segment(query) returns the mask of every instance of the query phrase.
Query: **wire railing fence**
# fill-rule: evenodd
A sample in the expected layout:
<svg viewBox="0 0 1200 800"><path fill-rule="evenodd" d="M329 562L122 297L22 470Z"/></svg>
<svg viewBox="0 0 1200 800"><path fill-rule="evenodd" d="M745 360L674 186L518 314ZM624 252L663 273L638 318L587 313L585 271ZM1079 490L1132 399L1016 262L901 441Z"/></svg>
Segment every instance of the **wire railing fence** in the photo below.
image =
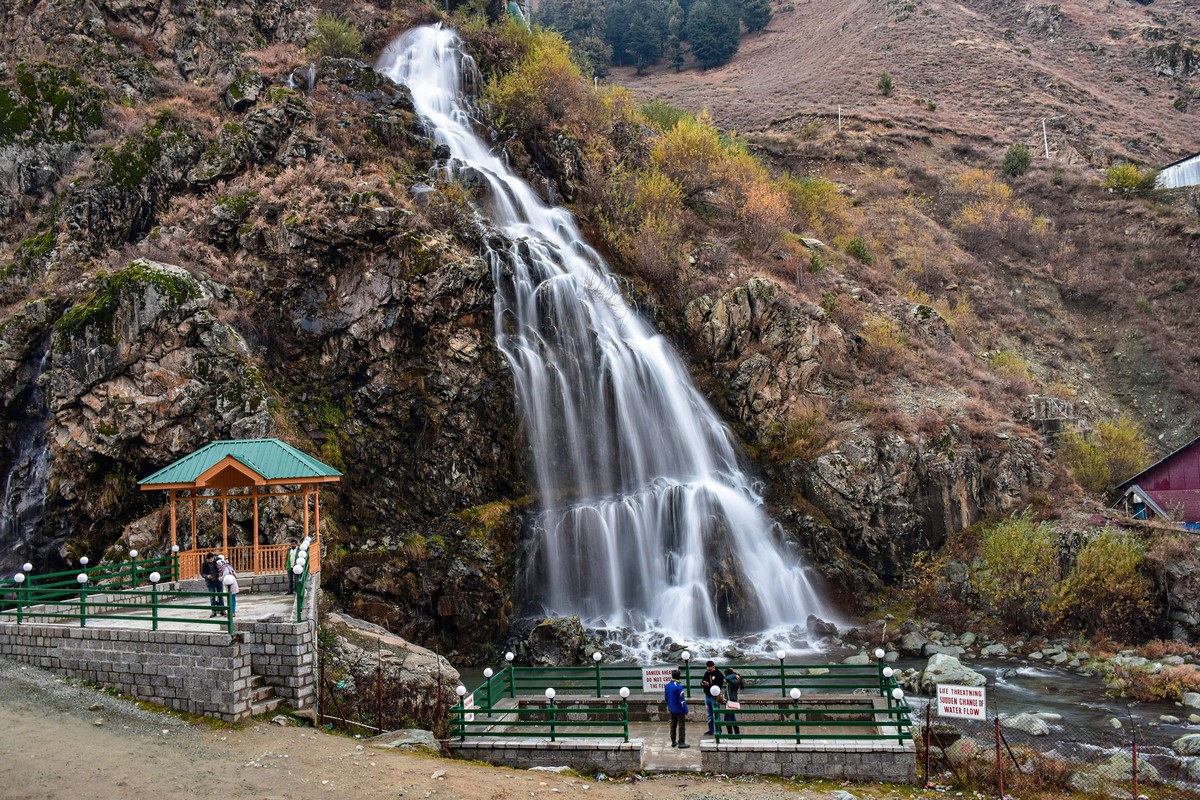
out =
<svg viewBox="0 0 1200 800"><path fill-rule="evenodd" d="M318 717L320 725L368 736L399 729L416 728L431 731L439 741L449 736L448 711L451 705L450 696L438 678L432 687L415 685L412 672L402 664L384 662L377 653L372 655L363 650L349 660L326 645L320 648L318 660Z"/></svg>
<svg viewBox="0 0 1200 800"><path fill-rule="evenodd" d="M920 781L927 787L978 792L997 797L1069 796L1083 798L1146 798L1150 800L1200 800L1200 758L1182 755L1167 745L1145 743L1131 717L1130 724L1104 729L1065 722L1056 714L989 715L982 719L936 717L932 704L914 715L913 737L916 743Z"/></svg>

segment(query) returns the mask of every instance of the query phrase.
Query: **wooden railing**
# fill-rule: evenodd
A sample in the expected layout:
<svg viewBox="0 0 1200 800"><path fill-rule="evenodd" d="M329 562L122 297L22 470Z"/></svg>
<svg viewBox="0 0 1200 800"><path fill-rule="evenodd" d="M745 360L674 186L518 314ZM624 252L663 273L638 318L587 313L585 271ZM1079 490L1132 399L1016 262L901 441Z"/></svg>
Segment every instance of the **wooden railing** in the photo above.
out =
<svg viewBox="0 0 1200 800"><path fill-rule="evenodd" d="M278 573L284 572L289 544L260 545L257 550L258 560L255 564L255 549L250 546L239 546L226 549L218 548L204 548L180 552L180 578L185 580L199 577L201 565L206 554L211 553L223 555L236 572L261 574ZM319 571L319 545L314 541L309 548L309 570L313 572Z"/></svg>

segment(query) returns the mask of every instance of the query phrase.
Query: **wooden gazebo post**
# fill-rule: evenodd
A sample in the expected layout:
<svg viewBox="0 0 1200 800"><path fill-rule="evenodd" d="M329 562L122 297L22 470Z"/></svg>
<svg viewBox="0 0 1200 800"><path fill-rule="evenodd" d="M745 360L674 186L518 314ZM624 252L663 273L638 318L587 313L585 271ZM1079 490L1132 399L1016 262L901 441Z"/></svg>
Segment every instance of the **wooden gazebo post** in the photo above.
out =
<svg viewBox="0 0 1200 800"><path fill-rule="evenodd" d="M260 571L259 544L259 492L257 484L252 487L253 519L253 555L254 571L257 575Z"/></svg>

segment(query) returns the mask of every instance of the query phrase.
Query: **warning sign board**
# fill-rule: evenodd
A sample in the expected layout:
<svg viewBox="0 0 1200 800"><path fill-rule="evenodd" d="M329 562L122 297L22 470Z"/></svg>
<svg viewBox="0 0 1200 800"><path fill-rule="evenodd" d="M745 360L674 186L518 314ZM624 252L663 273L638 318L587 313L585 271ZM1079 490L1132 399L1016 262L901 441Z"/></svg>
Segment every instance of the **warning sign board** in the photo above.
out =
<svg viewBox="0 0 1200 800"><path fill-rule="evenodd" d="M671 672L676 668L667 666L669 667L642 667L642 673L643 691L647 693L662 692L666 685L671 679Z"/></svg>
<svg viewBox="0 0 1200 800"><path fill-rule="evenodd" d="M475 708L475 699L473 693L464 697L463 702L464 711ZM469 711L462 716L465 722L473 722L475 719L475 714Z"/></svg>
<svg viewBox="0 0 1200 800"><path fill-rule="evenodd" d="M979 719L986 719L986 687L973 687L944 684L940 684L938 688L938 716Z"/></svg>

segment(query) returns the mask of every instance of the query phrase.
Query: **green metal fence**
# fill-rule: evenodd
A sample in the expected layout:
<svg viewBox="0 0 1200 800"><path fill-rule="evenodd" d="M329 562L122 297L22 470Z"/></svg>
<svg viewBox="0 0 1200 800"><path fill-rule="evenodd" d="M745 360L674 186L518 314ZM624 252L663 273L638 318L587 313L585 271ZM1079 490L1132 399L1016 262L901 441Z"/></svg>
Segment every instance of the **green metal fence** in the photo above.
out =
<svg viewBox="0 0 1200 800"><path fill-rule="evenodd" d="M179 562L177 553L165 556L138 560L136 555L127 561L99 566L89 566L85 559L77 569L48 573L37 573L22 571L12 578L0 579L0 594L11 595L18 588L46 590L41 596L44 602L50 602L56 599L69 599L77 595L81 584L79 576L86 576L86 583L92 591L98 589L111 590L130 589L150 584L150 576L156 572L160 574L160 582L174 582L179 574Z"/></svg>
<svg viewBox="0 0 1200 800"><path fill-rule="evenodd" d="M863 665L839 664L787 664L781 658L779 664L722 665L722 670L731 666L745 681L739 696L743 708L732 710L720 702L714 711L718 723L716 735L717 742L735 737L729 727L738 725L740 739L844 739L905 741L911 738L911 711L890 669L881 661ZM632 686L641 695L642 666L634 664L602 664L598 660L591 666L557 667L530 667L509 665L494 673L485 669L485 682L469 695L463 688L460 703L450 711L453 735L522 737L571 736L628 736L628 698ZM570 704L556 706L551 696L546 707L519 708L510 702L520 696L545 696L550 688L555 696L573 695ZM689 699L702 699L701 670L692 671L685 661L680 673ZM618 694L622 694L621 712L612 706L587 707L576 704L586 697ZM846 698L862 697L861 703Z"/></svg>
<svg viewBox="0 0 1200 800"><path fill-rule="evenodd" d="M0 619L22 623L41 621L76 621L85 628L89 620L120 620L146 622L145 612L150 611L151 630L158 630L160 623L181 622L219 626L233 633L234 618L223 614L217 617L190 617L176 616L180 611L212 611L211 599L215 596L222 600L225 610L229 609L232 597L230 592L219 593L164 590L152 583L148 589L129 589L113 590L107 587L98 588L77 584L73 596L64 597L63 591L56 587L36 587L18 586L15 590L15 600L0 611ZM139 610L142 614L130 614L130 610Z"/></svg>

